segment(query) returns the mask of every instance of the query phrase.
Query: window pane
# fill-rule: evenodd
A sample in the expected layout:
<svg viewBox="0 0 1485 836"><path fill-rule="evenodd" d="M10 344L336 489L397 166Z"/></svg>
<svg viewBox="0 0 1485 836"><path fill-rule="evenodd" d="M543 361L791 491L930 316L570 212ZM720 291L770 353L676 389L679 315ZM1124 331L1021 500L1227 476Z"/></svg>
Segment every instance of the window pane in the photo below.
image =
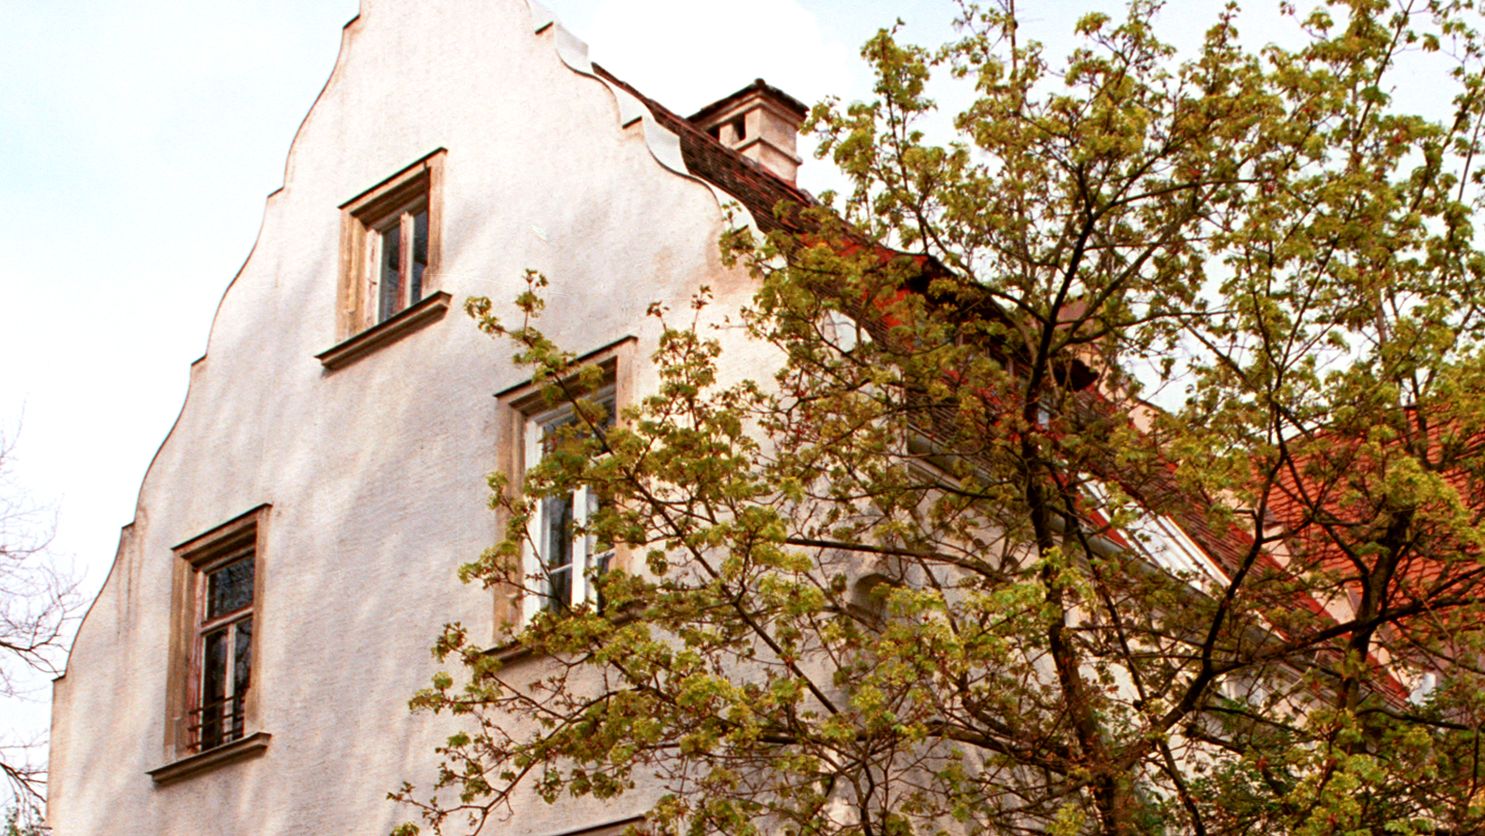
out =
<svg viewBox="0 0 1485 836"><path fill-rule="evenodd" d="M234 624L233 685L233 692L235 696L241 697L247 690L250 684L252 627L252 618L247 618Z"/></svg>
<svg viewBox="0 0 1485 836"><path fill-rule="evenodd" d="M600 577L609 570L614 554L611 549L598 554L592 558L593 565L592 569L594 580L589 586L590 595L594 600L597 611L604 612L607 608Z"/></svg>
<svg viewBox="0 0 1485 836"><path fill-rule="evenodd" d="M548 570L547 591L542 603L542 609L552 611L558 611L566 609L570 605L572 580L571 573L573 568L569 565L557 570Z"/></svg>
<svg viewBox="0 0 1485 836"><path fill-rule="evenodd" d="M239 610L253 603L254 563L252 558L248 557L222 567L210 573L208 577L208 590L206 618L210 619Z"/></svg>
<svg viewBox="0 0 1485 836"><path fill-rule="evenodd" d="M573 501L571 495L542 499L542 516L543 530L541 540L541 553L544 565L550 570L571 564L572 557Z"/></svg>
<svg viewBox="0 0 1485 836"><path fill-rule="evenodd" d="M223 742L223 702L226 696L227 658L227 630L223 629L206 634L203 638L202 685L198 737L199 748L204 749L213 747Z"/></svg>
<svg viewBox="0 0 1485 836"><path fill-rule="evenodd" d="M571 495L551 497L542 500L542 529L540 547L541 558L548 575L548 599L544 604L547 608L568 606L571 598L571 567L573 555L573 503Z"/></svg>
<svg viewBox="0 0 1485 836"><path fill-rule="evenodd" d="M542 447L541 452L543 456L557 449L558 440L558 431L563 427L573 423L575 417L568 412L559 417L546 422L542 426Z"/></svg>
<svg viewBox="0 0 1485 836"><path fill-rule="evenodd" d="M402 307L400 303L401 233L400 225L395 225L380 233L380 279L378 321L384 321L399 311Z"/></svg>
<svg viewBox="0 0 1485 836"><path fill-rule="evenodd" d="M408 305L412 304L422 299L423 285L423 276L428 264L429 236L429 222L427 208L417 211L413 218L413 260L411 265L408 298Z"/></svg>
<svg viewBox="0 0 1485 836"><path fill-rule="evenodd" d="M616 415L616 408L615 399L613 394L610 394L598 399L598 403L604 408L604 415L602 419L602 428L606 430L614 426Z"/></svg>
<svg viewBox="0 0 1485 836"><path fill-rule="evenodd" d="M206 634L203 639L203 673L202 698L203 706L218 702L226 697L227 655L227 629L222 629Z"/></svg>
<svg viewBox="0 0 1485 836"><path fill-rule="evenodd" d="M546 421L542 425L542 450L544 454L556 449L559 442L557 432L563 427L578 424L578 417L573 411L567 410L559 416ZM611 391L592 399L603 410L599 422L599 430L606 430L614 425L616 412L614 396ZM586 435L586 427L578 426L574 428L578 437Z"/></svg>
<svg viewBox="0 0 1485 836"><path fill-rule="evenodd" d="M601 508L607 503L605 498L601 496L599 491L593 488L588 488L584 493L586 497L586 511L583 521L583 526L592 526ZM608 557L608 553L612 552L613 545L605 539L594 534L589 534L589 555Z"/></svg>
<svg viewBox="0 0 1485 836"><path fill-rule="evenodd" d="M252 620L248 618L234 624L232 629L234 649L233 656L233 693L228 712L228 726L225 737L229 740L236 740L242 738L244 731L245 703L244 698L250 683Z"/></svg>

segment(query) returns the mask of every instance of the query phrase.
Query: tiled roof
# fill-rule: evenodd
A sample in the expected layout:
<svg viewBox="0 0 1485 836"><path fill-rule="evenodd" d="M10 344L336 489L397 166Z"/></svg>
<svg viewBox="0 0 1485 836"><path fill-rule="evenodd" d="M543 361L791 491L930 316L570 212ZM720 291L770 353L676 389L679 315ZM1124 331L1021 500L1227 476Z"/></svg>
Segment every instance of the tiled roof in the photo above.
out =
<svg viewBox="0 0 1485 836"><path fill-rule="evenodd" d="M1388 483L1390 470L1413 467L1412 456L1399 444L1386 445L1381 452L1367 448L1366 439L1327 434L1319 439L1323 445L1300 456L1291 468L1281 471L1269 500L1272 520L1280 526L1296 558L1313 567L1337 573L1343 583L1359 591L1366 580L1362 574L1378 571L1367 545L1382 532L1377 530L1379 522L1386 522L1394 511ZM1450 497L1426 497L1413 511L1419 513L1393 575L1395 605L1436 594L1435 590L1479 573L1478 549L1441 524L1453 511ZM1485 485L1464 467L1453 467L1437 475L1456 492L1460 505L1476 518L1485 513ZM1429 445L1425 458L1436 462L1450 458L1437 440ZM1431 555L1452 553L1460 558L1454 562L1440 561ZM1448 428L1437 428L1436 432L1447 436Z"/></svg>
<svg viewBox="0 0 1485 836"><path fill-rule="evenodd" d="M650 110L659 124L679 137L683 160L691 173L713 184L733 197L753 215L760 229L766 232L782 229L801 231L796 212L784 212L781 221L775 210L781 205L796 207L817 206L818 202L808 193L774 174L759 164L722 144L689 120L671 111L595 63L592 68L601 78L635 96Z"/></svg>

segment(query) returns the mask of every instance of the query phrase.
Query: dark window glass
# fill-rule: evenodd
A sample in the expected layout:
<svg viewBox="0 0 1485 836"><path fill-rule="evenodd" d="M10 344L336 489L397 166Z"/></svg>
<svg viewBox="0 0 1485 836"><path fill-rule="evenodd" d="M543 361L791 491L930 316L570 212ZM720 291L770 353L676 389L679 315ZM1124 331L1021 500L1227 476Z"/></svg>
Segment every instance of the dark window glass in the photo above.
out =
<svg viewBox="0 0 1485 836"><path fill-rule="evenodd" d="M428 212L426 208L417 212L413 218L413 258L410 274L408 298L409 306L422 298L423 276L428 264L429 232Z"/></svg>
<svg viewBox="0 0 1485 836"><path fill-rule="evenodd" d="M577 418L574 414L569 413L543 424L543 454L548 453L558 448L557 430L563 427L576 424ZM595 401L603 410L599 423L599 429L605 430L613 426L615 422L615 404L612 394ZM578 427L579 432L584 428Z"/></svg>
<svg viewBox="0 0 1485 836"><path fill-rule="evenodd" d="M605 411L601 423L602 428L605 430L613 426L616 418L615 413L615 403L613 397L610 396L597 402L602 405Z"/></svg>
<svg viewBox="0 0 1485 836"><path fill-rule="evenodd" d="M591 526L602 508L606 504L606 498L601 496L597 490L590 489L587 494L587 504L585 524ZM591 555L602 555L612 551L612 544L602 538L594 536L591 548Z"/></svg>
<svg viewBox="0 0 1485 836"><path fill-rule="evenodd" d="M208 620L230 613L251 605L253 600L254 568L254 561L249 557L224 566L210 573L208 577L208 599L206 616Z"/></svg>
<svg viewBox="0 0 1485 836"><path fill-rule="evenodd" d="M542 510L543 528L541 553L548 578L548 599L545 603L546 608L566 608L571 602L573 543L573 499L571 495L544 498Z"/></svg>
<svg viewBox="0 0 1485 836"><path fill-rule="evenodd" d="M233 692L239 699L247 690L250 683L252 627L252 618L247 618L235 623L234 637Z"/></svg>
<svg viewBox="0 0 1485 836"><path fill-rule="evenodd" d="M594 584L592 588L596 590L596 608L598 612L603 612L607 609L602 584L602 577L609 569L614 555L611 548L600 553L593 559L593 568Z"/></svg>
<svg viewBox="0 0 1485 836"><path fill-rule="evenodd" d="M222 629L207 634L204 638L199 745L203 750L223 743L224 731L222 722L227 683L227 629Z"/></svg>
<svg viewBox="0 0 1485 836"><path fill-rule="evenodd" d="M400 300L401 240L401 230L399 223L381 233L381 255L378 322L389 318L401 309Z"/></svg>
<svg viewBox="0 0 1485 836"><path fill-rule="evenodd" d="M227 629L209 632L204 639L203 680L203 704L209 704L218 702L226 697L227 669Z"/></svg>

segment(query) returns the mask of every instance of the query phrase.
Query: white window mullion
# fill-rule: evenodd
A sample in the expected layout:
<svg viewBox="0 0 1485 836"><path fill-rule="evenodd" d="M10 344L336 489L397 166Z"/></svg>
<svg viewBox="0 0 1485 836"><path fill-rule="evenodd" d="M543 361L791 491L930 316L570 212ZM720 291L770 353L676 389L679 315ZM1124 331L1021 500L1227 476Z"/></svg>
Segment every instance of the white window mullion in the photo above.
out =
<svg viewBox="0 0 1485 836"><path fill-rule="evenodd" d="M400 246L399 279L399 289L396 310L401 311L411 304L410 291L412 280L412 268L415 243L414 210L401 211L399 221Z"/></svg>
<svg viewBox="0 0 1485 836"><path fill-rule="evenodd" d="M588 524L588 510L589 488L581 486L574 493L574 521L572 579L572 600L568 603L574 607L588 600L589 538L584 531Z"/></svg>
<svg viewBox="0 0 1485 836"><path fill-rule="evenodd" d="M528 524L527 534L522 550L523 576L522 612L523 620L529 622L541 611L541 593L545 588L545 575L537 549L544 530L543 503L539 500L534 500L534 509ZM525 465L527 469L539 462L541 454L542 425L533 421L527 424L525 444Z"/></svg>
<svg viewBox="0 0 1485 836"><path fill-rule="evenodd" d="M222 705L217 708L218 721L221 725L223 740L234 739L232 716L237 687L235 674L236 666L236 622L227 625L224 632L225 650L225 669Z"/></svg>
<svg viewBox="0 0 1485 836"><path fill-rule="evenodd" d="M371 324L375 324L375 320L380 303L381 251L381 235L373 231L365 234L365 275L366 297L370 312Z"/></svg>

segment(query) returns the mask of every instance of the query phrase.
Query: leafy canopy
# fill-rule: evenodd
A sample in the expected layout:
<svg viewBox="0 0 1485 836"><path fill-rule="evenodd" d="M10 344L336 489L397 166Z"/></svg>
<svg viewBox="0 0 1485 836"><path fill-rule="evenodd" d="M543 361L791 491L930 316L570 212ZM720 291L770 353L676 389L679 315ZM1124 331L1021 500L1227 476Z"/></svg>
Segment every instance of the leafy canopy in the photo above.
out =
<svg viewBox="0 0 1485 836"><path fill-rule="evenodd" d="M580 534L617 547L616 568L598 579L605 605L543 616L507 638L531 654L515 660L453 624L436 650L458 666L416 697L414 708L456 715L436 787L396 792L435 828L483 822L529 800L642 792L656 800L644 826L659 832L813 833L1473 832L1485 827L1480 750L1485 571L1481 561L1485 260L1473 237L1481 193L1482 58L1472 2L1363 0L1277 7L1257 49L1234 4L1218 11L1198 48L1182 55L1162 40L1159 4L1135 0L1123 16L1085 15L1065 61L1025 37L1015 4L962 5L957 39L929 50L884 29L862 49L877 78L870 101L818 104L809 124L850 185L827 206L783 209L767 234L741 227L723 237L724 252L757 280L747 302L700 293L686 316L656 305L650 385L609 430L589 394L602 380L538 331L543 278L533 274L509 326L488 300L471 300L470 313L582 419L519 485L491 480L504 538L463 570L466 581L539 595L543 583L521 562L536 502L587 486L603 503ZM946 144L925 137L933 85L945 79L970 92ZM1403 77L1451 90L1444 113L1415 113ZM749 379L727 357L763 347L774 365ZM746 322L746 333L710 327L725 318Z"/></svg>

